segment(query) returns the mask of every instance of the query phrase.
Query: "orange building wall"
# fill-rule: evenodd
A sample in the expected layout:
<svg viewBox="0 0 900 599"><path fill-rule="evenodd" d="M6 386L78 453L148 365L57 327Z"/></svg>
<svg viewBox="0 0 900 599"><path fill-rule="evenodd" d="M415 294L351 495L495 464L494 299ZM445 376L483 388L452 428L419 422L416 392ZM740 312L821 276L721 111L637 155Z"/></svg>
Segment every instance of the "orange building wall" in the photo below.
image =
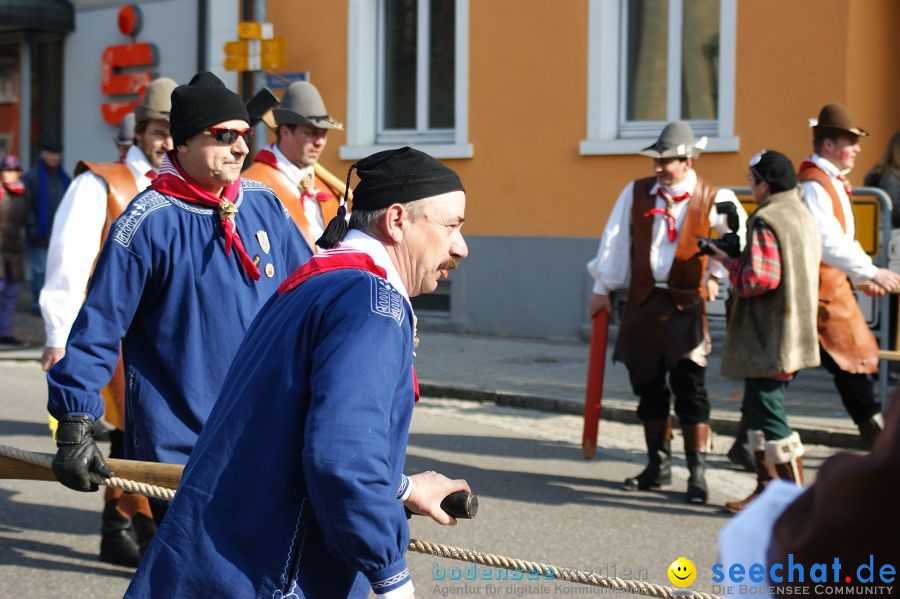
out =
<svg viewBox="0 0 900 599"><path fill-rule="evenodd" d="M585 138L587 113L587 1L547 2L543 0L471 0L469 27L469 140L474 146L474 158L447 161L461 175L469 195L466 230L467 234L530 236L598 236L618 194L629 180L651 174L650 160L639 156L580 156L577 143ZM900 53L900 39L890 28L900 21L900 1L798 0L758 0L737 3L737 31L735 131L741 143L739 152L705 154L697 163L699 173L716 184L744 185L747 159L761 148L779 149L798 161L812 150L807 122L826 102L844 102L872 136L863 142L863 152L850 179L858 185L900 123L896 100L900 95L896 61ZM288 39L288 71L309 70L331 113L341 121L346 117L347 3L330 0L269 0L268 14L277 34ZM332 132L322 163L342 177L350 163L337 158L337 148L344 143L343 134Z"/></svg>

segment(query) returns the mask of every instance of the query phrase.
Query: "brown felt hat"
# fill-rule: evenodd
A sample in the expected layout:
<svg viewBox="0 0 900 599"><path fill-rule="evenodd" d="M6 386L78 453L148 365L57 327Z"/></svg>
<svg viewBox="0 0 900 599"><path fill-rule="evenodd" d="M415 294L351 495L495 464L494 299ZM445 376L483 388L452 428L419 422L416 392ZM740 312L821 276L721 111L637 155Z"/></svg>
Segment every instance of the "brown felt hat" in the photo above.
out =
<svg viewBox="0 0 900 599"><path fill-rule="evenodd" d="M845 106L837 103L833 103L827 105L822 108L817 119L810 119L810 124L813 130L814 139L831 138L849 133L861 137L870 135L867 131L856 126L854 120Z"/></svg>
<svg viewBox="0 0 900 599"><path fill-rule="evenodd" d="M655 143L641 150L640 154L658 159L679 158L685 159L698 157L707 144L707 137L703 137L699 140L695 140L693 129L686 121L675 121L666 125Z"/></svg>

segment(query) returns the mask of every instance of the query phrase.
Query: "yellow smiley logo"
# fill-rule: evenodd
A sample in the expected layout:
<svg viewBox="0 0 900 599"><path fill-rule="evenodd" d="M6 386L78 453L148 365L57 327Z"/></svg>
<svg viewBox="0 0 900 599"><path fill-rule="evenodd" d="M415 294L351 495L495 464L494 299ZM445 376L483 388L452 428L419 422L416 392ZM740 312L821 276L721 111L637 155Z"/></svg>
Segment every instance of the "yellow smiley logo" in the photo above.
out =
<svg viewBox="0 0 900 599"><path fill-rule="evenodd" d="M696 569L693 563L685 557L680 557L668 567L668 576L673 585L680 587L685 587L690 585L696 579Z"/></svg>

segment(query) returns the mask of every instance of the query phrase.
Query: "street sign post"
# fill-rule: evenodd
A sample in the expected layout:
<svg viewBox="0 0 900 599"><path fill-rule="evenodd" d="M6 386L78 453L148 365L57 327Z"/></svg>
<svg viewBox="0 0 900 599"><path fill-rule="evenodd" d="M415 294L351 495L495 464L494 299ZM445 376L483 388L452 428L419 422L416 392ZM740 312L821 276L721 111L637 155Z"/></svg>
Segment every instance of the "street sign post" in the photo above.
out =
<svg viewBox="0 0 900 599"><path fill-rule="evenodd" d="M251 71L270 70L282 68L286 65L286 43L284 38L274 37L272 23L246 22L240 22L238 28L238 34L239 40L226 42L223 48L225 55L224 66L225 70L240 71Z"/></svg>

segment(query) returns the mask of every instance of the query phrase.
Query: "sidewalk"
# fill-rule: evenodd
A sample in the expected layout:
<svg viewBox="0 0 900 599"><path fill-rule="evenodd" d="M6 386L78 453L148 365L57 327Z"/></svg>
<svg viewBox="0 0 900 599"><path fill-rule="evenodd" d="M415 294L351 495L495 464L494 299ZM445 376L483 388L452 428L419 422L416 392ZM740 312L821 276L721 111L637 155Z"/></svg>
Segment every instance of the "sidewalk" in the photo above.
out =
<svg viewBox="0 0 900 599"><path fill-rule="evenodd" d="M495 402L501 405L527 407L547 411L582 414L589 348L586 343L475 336L422 331L417 353L416 368L423 395ZM790 423L805 442L840 447L858 447L857 429L845 411L829 374L820 368L802 372L789 386L786 397L786 407ZM707 385L712 406L711 426L720 435L733 435L740 416L742 382L723 378L719 375L721 338L714 332L713 341L714 349L707 372ZM637 423L635 398L632 394L625 367L611 362L613 335L611 331L605 374L602 419ZM582 431L572 431L573 438L578 439ZM602 445L603 426L601 422L600 441Z"/></svg>
<svg viewBox="0 0 900 599"><path fill-rule="evenodd" d="M587 343L482 336L444 333L424 330L419 332L420 342L416 360L416 368L423 395L492 402L502 405L524 407L553 412L582 414L589 348ZM786 399L789 421L805 442L840 447L857 447L857 430L845 411L828 374L821 368L801 373L789 386ZM712 406L711 426L719 435L733 435L740 416L742 383L719 376L722 331L713 329L713 348L706 380ZM636 398L632 394L624 366L610 362L615 334L611 329L605 374L602 419L636 423ZM42 319L29 313L30 291L23 285L14 333L30 345L26 349L0 351L0 360L40 360L44 336ZM573 439L579 439L581 431L572 431ZM599 436L602 444L602 422Z"/></svg>

